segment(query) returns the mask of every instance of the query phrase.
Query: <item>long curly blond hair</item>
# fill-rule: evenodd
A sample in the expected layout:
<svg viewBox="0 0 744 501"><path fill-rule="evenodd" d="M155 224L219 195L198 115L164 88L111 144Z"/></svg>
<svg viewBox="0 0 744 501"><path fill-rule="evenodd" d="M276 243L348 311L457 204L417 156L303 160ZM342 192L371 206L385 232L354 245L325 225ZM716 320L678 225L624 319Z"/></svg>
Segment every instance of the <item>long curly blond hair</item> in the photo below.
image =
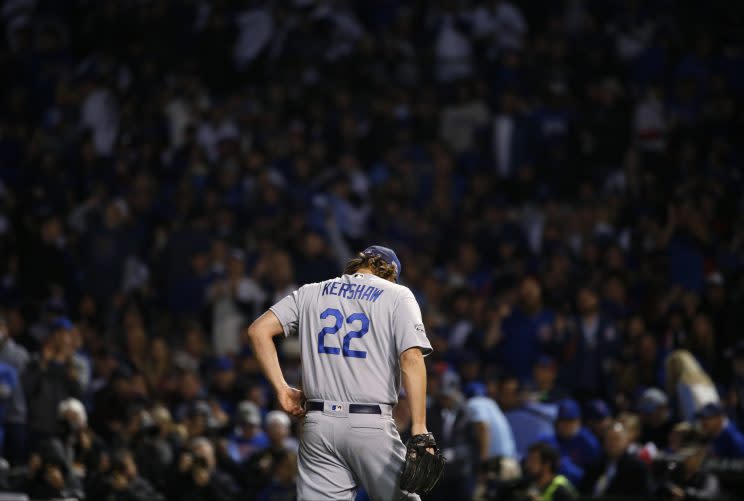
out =
<svg viewBox="0 0 744 501"><path fill-rule="evenodd" d="M666 382L666 386L668 394L674 394L679 383L690 385L704 385L713 386L713 382L707 373L703 369L691 353L686 350L679 349L672 352L665 360Z"/></svg>

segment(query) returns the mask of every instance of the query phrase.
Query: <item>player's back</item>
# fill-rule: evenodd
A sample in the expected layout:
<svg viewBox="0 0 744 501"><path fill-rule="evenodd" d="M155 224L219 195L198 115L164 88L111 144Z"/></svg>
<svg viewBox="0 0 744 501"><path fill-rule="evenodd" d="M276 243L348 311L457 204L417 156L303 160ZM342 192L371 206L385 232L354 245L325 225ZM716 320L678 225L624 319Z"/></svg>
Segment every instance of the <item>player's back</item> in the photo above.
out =
<svg viewBox="0 0 744 501"><path fill-rule="evenodd" d="M370 274L345 275L319 283L306 285L297 291L299 330L302 355L303 390L308 399L394 404L397 400L400 375L398 357L401 349L420 344L425 348L429 346L421 322L420 311L412 294L407 288ZM419 332L422 339L417 343L410 340ZM402 307L400 319L394 313Z"/></svg>

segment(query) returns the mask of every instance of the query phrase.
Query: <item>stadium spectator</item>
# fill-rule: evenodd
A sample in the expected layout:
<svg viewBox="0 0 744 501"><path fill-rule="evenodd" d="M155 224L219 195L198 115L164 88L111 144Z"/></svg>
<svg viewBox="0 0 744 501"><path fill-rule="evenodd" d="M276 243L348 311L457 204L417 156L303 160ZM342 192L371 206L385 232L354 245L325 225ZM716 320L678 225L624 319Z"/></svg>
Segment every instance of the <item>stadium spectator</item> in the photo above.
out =
<svg viewBox="0 0 744 501"><path fill-rule="evenodd" d="M4 433L3 440L4 447L2 455L12 461L21 461L25 459L26 439L27 404L21 381L21 377L24 373L29 360L29 355L27 350L16 342L9 334L8 324L6 318L0 314L0 364L6 366L2 372L9 391L4 398L5 402L3 413L3 429Z"/></svg>
<svg viewBox="0 0 744 501"><path fill-rule="evenodd" d="M539 357L533 369L532 380L526 386L527 398L532 401L545 403L554 404L568 397L566 390L557 384L557 364L554 358L549 355L544 354Z"/></svg>
<svg viewBox="0 0 744 501"><path fill-rule="evenodd" d="M18 487L30 497L37 499L48 499L72 497L82 497L84 493L79 480L73 472L65 457L64 447L59 440L52 438L43 441L37 448L37 452L30 455L27 472L24 480Z"/></svg>
<svg viewBox="0 0 744 501"><path fill-rule="evenodd" d="M182 453L178 459L176 468L172 475L171 480L167 488L166 495L169 500L208 501L208 500L225 501L234 500L238 492L238 488L232 478L217 468L215 452L211 442L203 437L197 437L190 442L188 448Z"/></svg>
<svg viewBox="0 0 744 501"><path fill-rule="evenodd" d="M285 451L277 460L272 472L270 484L258 493L257 501L290 501L295 499L296 493L297 467L297 457L295 452Z"/></svg>
<svg viewBox="0 0 744 501"><path fill-rule="evenodd" d="M132 453L126 449L112 451L110 460L111 464L110 470L97 479L87 490L87 497L97 499L109 499L115 501L165 501L165 497L157 491L153 487L145 478L139 476L137 464Z"/></svg>
<svg viewBox="0 0 744 501"><path fill-rule="evenodd" d="M240 400L240 388L237 381L237 376L232 359L226 356L216 357L212 363L211 384L208 391L209 395L217 401L221 409L228 414L232 414L235 409L235 403Z"/></svg>
<svg viewBox="0 0 744 501"><path fill-rule="evenodd" d="M612 415L610 409L604 401L599 399L593 399L587 403L584 413L584 420L587 428L600 442L612 423Z"/></svg>
<svg viewBox="0 0 744 501"><path fill-rule="evenodd" d="M622 422L614 422L603 436L604 456L602 460L594 471L587 471L585 479L586 490L596 496L629 496L635 498L642 498L651 494L651 477L646 465L629 450L632 439Z"/></svg>
<svg viewBox="0 0 744 501"><path fill-rule="evenodd" d="M642 393L638 401L637 407L641 420L641 435L640 439L642 443L653 443L660 449L666 448L669 435L674 425L674 422L671 416L668 399L665 393L661 390L657 388L649 388Z"/></svg>
<svg viewBox="0 0 744 501"><path fill-rule="evenodd" d="M487 391L485 385L480 382L471 382L465 387L466 405L470 422L473 427L479 460L482 462L494 457L516 458L516 451L512 431L504 415L496 402L486 396Z"/></svg>
<svg viewBox="0 0 744 501"><path fill-rule="evenodd" d="M571 387L576 395L585 401L587 396L605 396L605 392L610 388L611 378L610 369L613 365L619 342L617 330L610 320L600 312L600 298L594 290L588 287L581 287L577 294L577 304L578 316L564 335L563 344L561 383L565 386Z"/></svg>
<svg viewBox="0 0 744 501"><path fill-rule="evenodd" d="M252 279L245 275L245 253L237 248L230 252L225 270L220 274L225 275L211 284L207 292L208 299L212 306L212 336L215 355L236 355L240 350L240 344L241 334L246 325L247 318L254 318L259 315L266 300L265 294L259 285Z"/></svg>
<svg viewBox="0 0 744 501"><path fill-rule="evenodd" d="M86 478L87 472L96 472L100 468L105 448L103 443L89 427L87 420L87 414L81 402L73 398L68 398L59 403L58 416L61 427L58 437L65 448L65 458L73 474L82 479Z"/></svg>
<svg viewBox="0 0 744 501"><path fill-rule="evenodd" d="M700 410L709 403L715 403L719 401L717 389L708 375L692 355L687 350L676 350L668 356L665 363L666 369L666 383L667 393L676 397L679 415L687 421L693 421Z"/></svg>
<svg viewBox="0 0 744 501"><path fill-rule="evenodd" d="M510 374L518 377L522 380L529 378L531 369L539 357L541 347L547 346L552 342L554 313L543 306L541 286L535 277L527 277L520 283L520 304L512 310L511 314L503 320L501 327L502 333L498 352L505 370Z"/></svg>
<svg viewBox="0 0 744 501"><path fill-rule="evenodd" d="M707 438L711 440L711 452L714 456L724 458L744 458L744 436L738 429L726 416L723 406L719 403L708 403L697 413L697 417L700 421L703 432Z"/></svg>
<svg viewBox="0 0 744 501"><path fill-rule="evenodd" d="M52 437L58 430L57 411L60 402L68 398L82 398L82 389L79 382L77 369L73 364L69 335L72 325L66 318L59 318L49 326L49 330L41 340L40 354L30 361L22 377L24 392L28 400L28 425L32 444L39 444L43 439Z"/></svg>
<svg viewBox="0 0 744 501"><path fill-rule="evenodd" d="M282 411L272 411L266 415L266 432L270 441L270 445L257 452L246 461L242 467L244 473L241 477L244 483L250 491L259 494L268 489L272 492L276 490L282 491L285 497L287 489L294 485L294 477L297 471L290 469L292 465L284 463L294 461L294 468L296 468L296 456L298 449L298 441L290 436L290 418Z"/></svg>
<svg viewBox="0 0 744 501"><path fill-rule="evenodd" d="M525 462L525 473L535 488L539 499L550 501L566 501L578 499L578 494L569 480L565 477L557 473L560 457L559 452L550 445L543 442L538 442L529 447Z"/></svg>
<svg viewBox="0 0 744 501"><path fill-rule="evenodd" d="M439 391L436 400L427 413L428 427L439 439L438 443L446 459L450 473L448 479L443 478L436 491L432 493L433 499L444 500L463 492L463 490L470 491L474 486L474 466L473 461L476 456L474 440L472 436L471 425L464 397L457 387L446 383Z"/></svg>
<svg viewBox="0 0 744 501"><path fill-rule="evenodd" d="M271 444L269 436L261 429L262 419L259 407L253 401L242 401L238 406L235 420L236 422L236 429L233 435L229 438L227 448L228 453L232 460L238 463L241 463L249 459L254 455Z"/></svg>
<svg viewBox="0 0 744 501"><path fill-rule="evenodd" d="M710 501L722 498L722 493L719 480L713 473L703 471L702 466L708 451L704 438L697 432L690 430L685 437L682 448L677 452L683 465L675 471L673 476L665 481L660 487L658 494L660 499L688 499L698 501Z"/></svg>
<svg viewBox="0 0 744 501"><path fill-rule="evenodd" d="M598 462L601 452L600 443L589 430L582 425L582 414L578 403L571 399L565 399L559 403L555 423L554 433L548 436L543 437L539 440L550 444L559 451L562 459L560 471L570 479L576 486L580 483L584 475L584 469Z"/></svg>

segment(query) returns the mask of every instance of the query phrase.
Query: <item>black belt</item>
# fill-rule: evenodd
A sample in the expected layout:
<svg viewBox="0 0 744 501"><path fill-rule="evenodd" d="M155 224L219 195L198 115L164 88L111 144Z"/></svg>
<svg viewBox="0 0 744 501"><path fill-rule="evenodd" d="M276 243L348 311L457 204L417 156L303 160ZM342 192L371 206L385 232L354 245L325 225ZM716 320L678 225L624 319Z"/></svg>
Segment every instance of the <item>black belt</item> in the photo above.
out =
<svg viewBox="0 0 744 501"><path fill-rule="evenodd" d="M348 412L352 414L381 414L381 409L379 405L369 404L348 404ZM306 401L306 411L324 411L324 401Z"/></svg>

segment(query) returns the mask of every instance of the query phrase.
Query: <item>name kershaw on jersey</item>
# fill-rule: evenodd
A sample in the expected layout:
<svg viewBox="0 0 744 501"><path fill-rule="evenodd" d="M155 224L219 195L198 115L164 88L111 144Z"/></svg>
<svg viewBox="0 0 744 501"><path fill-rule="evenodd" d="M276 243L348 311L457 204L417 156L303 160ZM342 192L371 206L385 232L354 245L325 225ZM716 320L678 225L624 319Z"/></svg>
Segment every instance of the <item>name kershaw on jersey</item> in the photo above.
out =
<svg viewBox="0 0 744 501"><path fill-rule="evenodd" d="M373 286L366 286L362 284L348 283L346 282L335 281L328 282L323 285L322 295L333 295L345 298L351 300L366 300L372 302L376 302L379 297L383 294L384 290Z"/></svg>

